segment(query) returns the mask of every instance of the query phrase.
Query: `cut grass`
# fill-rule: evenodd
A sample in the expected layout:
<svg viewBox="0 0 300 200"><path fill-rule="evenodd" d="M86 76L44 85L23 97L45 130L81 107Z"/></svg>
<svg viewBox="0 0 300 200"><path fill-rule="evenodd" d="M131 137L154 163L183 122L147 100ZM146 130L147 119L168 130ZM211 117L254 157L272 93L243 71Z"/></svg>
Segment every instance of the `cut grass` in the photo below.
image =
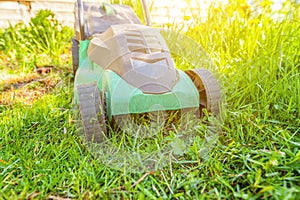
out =
<svg viewBox="0 0 300 200"><path fill-rule="evenodd" d="M245 18L240 7L229 6L225 12L212 13L212 18L192 29L187 33L203 46L217 65L226 98L226 109L219 137L207 157L200 157L195 151L188 154L193 162L175 162L168 166L154 172L136 173L125 173L103 164L101 159L93 157L85 146L75 125L72 102L73 88L71 77L63 74L69 74L71 70L70 64L63 68L66 73L53 72L55 77L60 77L61 83L29 105L16 101L0 106L0 199L40 199L53 198L96 199L108 198L119 199L208 199L297 199L300 195L300 80L299 60L300 38L299 18L291 16L282 22L271 22L267 10L256 20ZM300 9L295 5L290 9L299 9L292 12L296 16ZM235 14L236 18L229 16L235 9L240 15ZM261 24L254 24L258 20Z"/></svg>

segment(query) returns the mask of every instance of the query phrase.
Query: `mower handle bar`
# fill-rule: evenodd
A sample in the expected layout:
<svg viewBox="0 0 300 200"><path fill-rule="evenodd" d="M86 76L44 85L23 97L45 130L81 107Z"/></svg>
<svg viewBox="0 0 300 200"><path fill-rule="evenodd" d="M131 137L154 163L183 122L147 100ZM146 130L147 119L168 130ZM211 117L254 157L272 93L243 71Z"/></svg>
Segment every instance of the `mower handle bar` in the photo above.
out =
<svg viewBox="0 0 300 200"><path fill-rule="evenodd" d="M84 10L83 8L83 4L81 0L77 0L78 8L77 7L78 11L79 26L80 32L80 38L81 40L85 40L86 38L85 33L84 18L83 14Z"/></svg>
<svg viewBox="0 0 300 200"><path fill-rule="evenodd" d="M84 19L84 14L83 16L84 10L82 0L77 0L78 8L78 14L79 24L80 34L81 40L85 40L86 38L85 32ZM147 5L146 0L140 0L141 4L142 4L144 17L148 26L151 26L151 22L150 13Z"/></svg>
<svg viewBox="0 0 300 200"><path fill-rule="evenodd" d="M151 26L151 19L149 10L147 4L145 0L140 0L143 8L144 13L144 17L146 21L148 26Z"/></svg>

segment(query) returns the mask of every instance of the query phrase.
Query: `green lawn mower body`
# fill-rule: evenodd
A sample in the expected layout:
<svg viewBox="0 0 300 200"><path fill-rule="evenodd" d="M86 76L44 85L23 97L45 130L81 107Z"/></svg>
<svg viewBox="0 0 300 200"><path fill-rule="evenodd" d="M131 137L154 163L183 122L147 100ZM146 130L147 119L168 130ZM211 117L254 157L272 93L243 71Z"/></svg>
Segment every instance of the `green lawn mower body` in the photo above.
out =
<svg viewBox="0 0 300 200"><path fill-rule="evenodd" d="M114 117L135 114L152 113L150 112L190 109L200 109L205 108L215 114L219 112L220 91L217 81L209 71L204 69L183 71L176 69L167 45L159 30L142 24L131 8L125 5L112 4L103 4L82 2L78 0L76 6L75 13L76 23L75 27L76 36L73 40L72 50L73 56L73 67L75 76L74 87L74 94L75 102L79 107L86 138L90 141L101 142L106 132L107 121L112 121Z"/></svg>

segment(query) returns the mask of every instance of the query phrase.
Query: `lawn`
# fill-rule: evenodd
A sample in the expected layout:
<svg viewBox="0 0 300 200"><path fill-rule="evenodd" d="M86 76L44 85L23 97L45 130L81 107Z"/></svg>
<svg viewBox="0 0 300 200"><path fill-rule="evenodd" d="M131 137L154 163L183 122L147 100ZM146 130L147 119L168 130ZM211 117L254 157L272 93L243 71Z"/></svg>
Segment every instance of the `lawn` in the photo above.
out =
<svg viewBox="0 0 300 200"><path fill-rule="evenodd" d="M54 15L48 11L41 11L38 16L32 19L29 26L19 24L0 31L0 193L0 199L227 199L299 199L300 193L300 11L299 3L292 1L286 1L282 9L276 13L272 11L270 1L263 1L258 6L258 10L252 10L244 0L236 0L225 6L217 5L210 7L207 21L194 20L193 26L181 34L203 47L215 65L208 67L217 72L223 95L223 108L217 132L217 138L211 145L208 153L204 156L199 153L197 146L201 140L195 140L186 155L180 155L176 161L158 169L149 171L125 171L108 165L99 157L93 155L86 146L80 134L73 104L73 78L71 62L71 39L74 33L70 28L61 26L55 19ZM178 41L178 45L184 45L188 53L174 56L178 68L182 69L202 67L203 63L197 63L198 59L192 45ZM196 135L207 129L204 124L200 124L198 129L192 129ZM175 133L171 131L166 134L176 137ZM281 19L273 19L277 13Z"/></svg>

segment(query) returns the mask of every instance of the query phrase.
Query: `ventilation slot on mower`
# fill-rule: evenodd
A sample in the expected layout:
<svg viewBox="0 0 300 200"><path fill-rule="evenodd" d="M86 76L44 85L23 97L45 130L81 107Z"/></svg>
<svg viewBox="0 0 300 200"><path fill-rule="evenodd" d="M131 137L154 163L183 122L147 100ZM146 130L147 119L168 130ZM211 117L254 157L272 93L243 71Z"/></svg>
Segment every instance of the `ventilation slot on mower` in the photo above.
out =
<svg viewBox="0 0 300 200"><path fill-rule="evenodd" d="M128 44L128 47L131 52L135 52L139 53L148 54L148 53L147 49L145 45L135 44Z"/></svg>
<svg viewBox="0 0 300 200"><path fill-rule="evenodd" d="M161 42L155 35L144 35L147 44L150 49L150 52L153 53L160 53L164 52L164 48L163 50Z"/></svg>
<svg viewBox="0 0 300 200"><path fill-rule="evenodd" d="M149 53L149 50L147 48L146 43L140 32L136 32L134 31L125 34L129 50L132 52L142 53L147 54Z"/></svg>

